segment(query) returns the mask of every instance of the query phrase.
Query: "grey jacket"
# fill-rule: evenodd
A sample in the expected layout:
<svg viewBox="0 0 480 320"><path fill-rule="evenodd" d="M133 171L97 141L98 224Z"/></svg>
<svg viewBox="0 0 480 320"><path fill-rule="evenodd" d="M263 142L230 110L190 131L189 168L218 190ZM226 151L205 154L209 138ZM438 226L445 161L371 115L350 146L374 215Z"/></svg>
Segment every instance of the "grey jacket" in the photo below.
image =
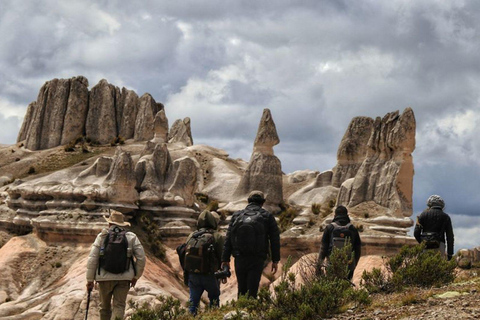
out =
<svg viewBox="0 0 480 320"><path fill-rule="evenodd" d="M136 276L134 270L134 266L130 263L130 269L120 274L114 274L106 271L100 268L100 274L98 273L98 269L100 248L105 239L108 234L108 228L104 228L97 236L92 246L87 263L87 269L86 278L88 282L99 281L126 280L131 280L134 278L139 279L142 275L145 267L146 261L145 253L143 247L137 237L133 232L127 232L126 235L130 251L135 259L135 264Z"/></svg>

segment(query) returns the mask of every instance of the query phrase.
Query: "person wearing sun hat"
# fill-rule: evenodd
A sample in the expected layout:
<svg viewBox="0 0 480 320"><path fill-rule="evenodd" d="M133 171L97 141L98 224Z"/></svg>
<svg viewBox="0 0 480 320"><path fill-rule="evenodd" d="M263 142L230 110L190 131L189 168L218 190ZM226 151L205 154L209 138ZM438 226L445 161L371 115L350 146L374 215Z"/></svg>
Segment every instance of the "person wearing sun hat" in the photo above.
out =
<svg viewBox="0 0 480 320"><path fill-rule="evenodd" d="M439 195L431 195L427 201L427 208L418 216L414 231L414 236L419 243L426 242L426 249L434 249L439 251L443 257L445 255L445 247L447 247L447 259L451 260L454 249L454 234L451 220L449 215L443 211L445 206L444 200Z"/></svg>
<svg viewBox="0 0 480 320"><path fill-rule="evenodd" d="M94 288L94 281L98 282L100 301L100 319L104 320L123 319L125 310L127 295L130 287L134 287L137 281L142 276L145 266L146 260L143 247L136 235L132 232L125 230L125 227L130 226L122 213L115 210L109 210L111 215L103 217L108 223L108 228L104 228L97 236L92 246L87 263L87 270L86 274L87 284L87 290L90 291Z"/></svg>

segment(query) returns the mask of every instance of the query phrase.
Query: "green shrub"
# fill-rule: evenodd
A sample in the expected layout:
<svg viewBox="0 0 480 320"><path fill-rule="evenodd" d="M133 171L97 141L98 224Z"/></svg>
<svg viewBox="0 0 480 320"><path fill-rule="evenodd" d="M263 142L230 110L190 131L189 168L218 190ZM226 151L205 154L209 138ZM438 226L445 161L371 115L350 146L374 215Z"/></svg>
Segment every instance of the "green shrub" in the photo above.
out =
<svg viewBox="0 0 480 320"><path fill-rule="evenodd" d="M448 261L443 258L437 250L425 250L425 244L421 244L414 246L403 246L398 254L388 259L386 263L386 273L382 273L379 269L374 269L370 272L364 272L362 276L362 284L369 292L388 291L386 292L396 291L400 291L406 287L425 287L440 286L448 284L454 281L456 264L454 260Z"/></svg>
<svg viewBox="0 0 480 320"><path fill-rule="evenodd" d="M168 320L181 319L182 316L185 316L184 319L188 319L187 314L187 310L181 306L181 302L177 299L170 296L167 297L163 296L158 296L156 299L158 300L158 304L153 308L146 303L139 305L136 303L130 301L129 304L134 309L134 313L132 315L130 319L133 320Z"/></svg>
<svg viewBox="0 0 480 320"><path fill-rule="evenodd" d="M287 230L291 225L295 217L297 216L298 212L295 208L289 207L284 211L279 214L279 227L281 232L283 232Z"/></svg>
<svg viewBox="0 0 480 320"><path fill-rule="evenodd" d="M321 208L321 204L315 203L314 202L311 206L311 210L313 214L318 215L320 212Z"/></svg>
<svg viewBox="0 0 480 320"><path fill-rule="evenodd" d="M141 238L140 240L149 251L156 257L164 261L166 260L166 250L163 245L162 241L162 237L158 222L153 219L153 215L149 213L143 213L138 215L134 215L133 224L136 228L140 228L140 232L136 232Z"/></svg>
<svg viewBox="0 0 480 320"><path fill-rule="evenodd" d="M217 211L219 207L219 202L216 200L214 200L210 202L207 206L207 210L212 211Z"/></svg>
<svg viewBox="0 0 480 320"><path fill-rule="evenodd" d="M195 193L195 195L198 201L203 202L201 203L207 204L209 200L209 198L207 194L199 193Z"/></svg>

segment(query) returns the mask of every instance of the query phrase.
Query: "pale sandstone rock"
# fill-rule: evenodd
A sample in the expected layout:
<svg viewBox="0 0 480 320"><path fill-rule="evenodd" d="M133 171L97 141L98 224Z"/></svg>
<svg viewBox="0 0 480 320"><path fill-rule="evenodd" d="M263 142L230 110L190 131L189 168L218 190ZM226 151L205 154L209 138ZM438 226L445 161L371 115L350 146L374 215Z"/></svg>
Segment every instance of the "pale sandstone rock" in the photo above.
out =
<svg viewBox="0 0 480 320"><path fill-rule="evenodd" d="M88 99L89 95L88 90L88 80L82 76L74 77L70 80L70 86L65 117L60 144L62 145L70 143L73 140L84 135L86 119L88 110Z"/></svg>
<svg viewBox="0 0 480 320"><path fill-rule="evenodd" d="M169 141L168 142L173 144L174 143L181 144L185 146L193 146L193 140L191 132L190 122L190 118L187 117L182 120L178 119L173 123L168 136Z"/></svg>
<svg viewBox="0 0 480 320"><path fill-rule="evenodd" d="M36 105L36 101L33 101L28 105L26 113L20 130L17 139L17 143L26 139L28 135L28 132L32 124L33 118L35 113Z"/></svg>
<svg viewBox="0 0 480 320"><path fill-rule="evenodd" d="M351 207L367 201L374 201L380 205L391 209L393 214L398 217L411 216L412 212L413 163L411 155L415 147L415 120L412 109L408 108L400 116L398 112L388 113L383 119L377 118L368 144L367 156L355 176L348 201L341 203Z"/></svg>
<svg viewBox="0 0 480 320"><path fill-rule="evenodd" d="M164 143L168 142L168 132L169 128L168 124L168 120L165 113L165 110L161 110L155 115L154 124L154 137L152 141L155 143Z"/></svg>
<svg viewBox="0 0 480 320"><path fill-rule="evenodd" d="M135 128L134 137L135 141L151 140L154 136L154 122L155 116L159 110L159 106L150 94L146 93L139 99L139 107L135 124Z"/></svg>
<svg viewBox="0 0 480 320"><path fill-rule="evenodd" d="M89 107L86 122L86 136L96 142L104 144L110 143L117 135L116 111L115 106L115 100L116 90L114 86L110 84L103 78L97 85L92 88L89 97Z"/></svg>
<svg viewBox="0 0 480 320"><path fill-rule="evenodd" d="M166 195L165 194L165 199L178 205L192 206L195 200L194 193L196 189L198 180L196 172L200 170L200 166L194 158L184 157L173 161L173 171L175 175Z"/></svg>
<svg viewBox="0 0 480 320"><path fill-rule="evenodd" d="M122 87L122 98L121 102L119 106L122 110L122 115L120 119L120 124L119 135L125 139L130 139L134 137L135 125L137 114L139 107L139 96L133 91Z"/></svg>
<svg viewBox="0 0 480 320"><path fill-rule="evenodd" d="M292 184L296 183L300 183L316 177L319 173L318 171L306 170L299 170L294 172L287 175L288 177L288 182Z"/></svg>
<svg viewBox="0 0 480 320"><path fill-rule="evenodd" d="M251 190L260 190L266 195L266 204L279 205L283 200L282 172L280 160L273 154L273 146L279 143L279 139L276 130L274 122L269 109L264 109L257 133L254 145L254 149L248 166L234 194L239 198L246 198Z"/></svg>
<svg viewBox="0 0 480 320"><path fill-rule="evenodd" d="M103 184L103 185L107 187L107 193L109 201L117 203L134 203L138 198L138 193L135 189L136 182L133 162L130 153L123 152L119 147L116 152L112 166Z"/></svg>
<svg viewBox="0 0 480 320"><path fill-rule="evenodd" d="M373 126L373 119L366 117L355 117L350 123L343 137L337 152L337 165L333 168L332 185L339 188L344 181L354 177L365 159L367 152L367 144L372 132Z"/></svg>

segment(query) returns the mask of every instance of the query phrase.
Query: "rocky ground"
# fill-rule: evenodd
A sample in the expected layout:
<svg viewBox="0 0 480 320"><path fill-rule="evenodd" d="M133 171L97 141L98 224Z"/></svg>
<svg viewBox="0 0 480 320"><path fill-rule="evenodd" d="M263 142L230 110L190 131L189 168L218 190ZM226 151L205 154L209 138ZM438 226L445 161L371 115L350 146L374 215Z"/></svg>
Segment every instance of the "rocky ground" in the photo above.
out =
<svg viewBox="0 0 480 320"><path fill-rule="evenodd" d="M372 300L372 304L365 309L361 309L352 308L343 313L331 318L333 320L388 320L392 319L405 320L422 320L433 319L437 320L480 319L480 306L478 302L480 299L480 277L477 275L480 270L476 269L459 271L457 279L453 284L441 288L423 289L415 289L400 293L390 294L376 294L371 296Z"/></svg>

